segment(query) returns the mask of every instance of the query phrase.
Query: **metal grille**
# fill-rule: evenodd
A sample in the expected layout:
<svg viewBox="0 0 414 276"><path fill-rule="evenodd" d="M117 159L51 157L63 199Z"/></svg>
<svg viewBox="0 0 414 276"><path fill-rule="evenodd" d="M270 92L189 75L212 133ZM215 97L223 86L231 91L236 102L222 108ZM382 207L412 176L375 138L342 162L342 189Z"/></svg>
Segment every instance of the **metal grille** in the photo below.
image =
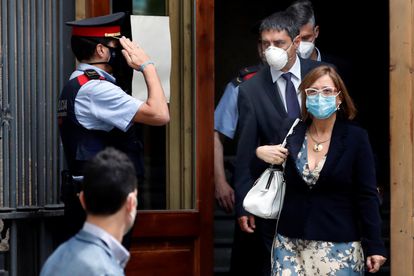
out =
<svg viewBox="0 0 414 276"><path fill-rule="evenodd" d="M0 105L0 212L32 210L59 206L59 179L60 153L56 114L57 100L62 82L62 58L64 50L62 35L62 5L63 0L1 0L0 12L1 16L0 22L1 26L0 43L1 62L0 73L1 78Z"/></svg>

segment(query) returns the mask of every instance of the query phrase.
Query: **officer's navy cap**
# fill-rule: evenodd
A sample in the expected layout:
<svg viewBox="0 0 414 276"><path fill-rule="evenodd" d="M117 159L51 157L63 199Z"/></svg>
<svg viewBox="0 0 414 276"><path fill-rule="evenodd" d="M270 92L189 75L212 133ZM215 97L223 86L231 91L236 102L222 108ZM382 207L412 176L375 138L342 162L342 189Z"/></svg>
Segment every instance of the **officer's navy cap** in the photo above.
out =
<svg viewBox="0 0 414 276"><path fill-rule="evenodd" d="M82 19L82 20L66 22L66 24L73 27L72 32L72 36L98 37L119 37L121 34L121 26L122 20L125 16L125 12L120 12L112 14L103 16Z"/></svg>

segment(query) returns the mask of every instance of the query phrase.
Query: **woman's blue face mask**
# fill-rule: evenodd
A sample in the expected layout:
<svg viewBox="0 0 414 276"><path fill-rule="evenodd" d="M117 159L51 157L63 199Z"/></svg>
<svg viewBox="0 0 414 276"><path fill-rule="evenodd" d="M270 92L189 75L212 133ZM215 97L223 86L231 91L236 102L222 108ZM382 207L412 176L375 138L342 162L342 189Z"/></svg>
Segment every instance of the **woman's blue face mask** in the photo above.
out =
<svg viewBox="0 0 414 276"><path fill-rule="evenodd" d="M339 104L337 107L336 101L336 97L339 95L340 91L337 95L327 96L323 96L320 92L315 95L307 96L306 99L306 107L309 113L311 113L315 118L320 119L324 119L328 118L339 109Z"/></svg>

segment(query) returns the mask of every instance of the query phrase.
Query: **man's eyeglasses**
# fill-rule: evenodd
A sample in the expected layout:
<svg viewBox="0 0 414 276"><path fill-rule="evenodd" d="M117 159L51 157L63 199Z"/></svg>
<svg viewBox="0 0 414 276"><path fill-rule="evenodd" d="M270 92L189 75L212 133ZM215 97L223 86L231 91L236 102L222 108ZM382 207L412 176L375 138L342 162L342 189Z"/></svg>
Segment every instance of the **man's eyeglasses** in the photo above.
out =
<svg viewBox="0 0 414 276"><path fill-rule="evenodd" d="M313 96L319 94L317 93L321 93L323 97L324 96L337 96L340 92L336 91L336 88L332 87L325 87L321 89L309 88L305 89L305 92L307 96Z"/></svg>

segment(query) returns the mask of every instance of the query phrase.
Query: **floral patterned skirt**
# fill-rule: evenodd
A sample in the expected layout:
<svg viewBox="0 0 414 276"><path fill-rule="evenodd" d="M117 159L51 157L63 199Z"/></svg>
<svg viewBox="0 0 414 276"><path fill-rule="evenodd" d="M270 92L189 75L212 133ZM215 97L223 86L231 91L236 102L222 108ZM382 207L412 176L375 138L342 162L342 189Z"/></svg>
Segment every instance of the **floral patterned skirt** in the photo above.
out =
<svg viewBox="0 0 414 276"><path fill-rule="evenodd" d="M285 276L292 275L332 275L336 276L349 275L355 276L364 275L364 259L362 247L360 242L353 242L341 243L320 241L306 240L290 238L277 234L274 239L272 251L272 275Z"/></svg>

